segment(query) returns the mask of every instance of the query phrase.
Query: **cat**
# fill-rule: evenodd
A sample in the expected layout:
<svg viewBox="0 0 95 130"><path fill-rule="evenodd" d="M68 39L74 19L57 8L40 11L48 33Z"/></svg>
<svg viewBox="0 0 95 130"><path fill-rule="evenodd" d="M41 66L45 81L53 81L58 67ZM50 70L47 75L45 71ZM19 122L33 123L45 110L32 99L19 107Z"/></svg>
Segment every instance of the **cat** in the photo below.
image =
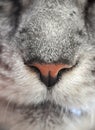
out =
<svg viewBox="0 0 95 130"><path fill-rule="evenodd" d="M95 130L95 0L0 0L0 130Z"/></svg>

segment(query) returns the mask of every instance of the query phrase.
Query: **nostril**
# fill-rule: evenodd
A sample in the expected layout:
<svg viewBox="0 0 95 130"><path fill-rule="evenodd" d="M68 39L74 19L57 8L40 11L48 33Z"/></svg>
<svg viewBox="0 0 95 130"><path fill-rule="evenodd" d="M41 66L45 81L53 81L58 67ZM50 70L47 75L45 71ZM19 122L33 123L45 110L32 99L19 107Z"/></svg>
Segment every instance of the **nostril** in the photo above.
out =
<svg viewBox="0 0 95 130"><path fill-rule="evenodd" d="M58 80L59 80L61 76L65 73L66 73L72 69L70 68L65 68L63 69L62 69L59 71L57 76Z"/></svg>
<svg viewBox="0 0 95 130"><path fill-rule="evenodd" d="M37 67L33 66L30 65L29 67L35 72L39 74L40 74L40 71Z"/></svg>

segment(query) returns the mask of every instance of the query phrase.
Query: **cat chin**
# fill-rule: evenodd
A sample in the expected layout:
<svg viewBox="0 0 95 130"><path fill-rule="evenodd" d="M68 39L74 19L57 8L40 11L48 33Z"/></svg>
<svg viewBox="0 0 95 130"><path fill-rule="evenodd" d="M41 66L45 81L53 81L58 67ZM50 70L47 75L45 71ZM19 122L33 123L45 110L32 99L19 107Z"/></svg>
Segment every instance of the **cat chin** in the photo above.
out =
<svg viewBox="0 0 95 130"><path fill-rule="evenodd" d="M49 101L46 101L42 102L38 104L34 104L24 105L25 104L21 105L20 105L12 103L9 105L10 111L12 107L13 109L14 107L14 111L21 113L22 115L26 113L27 116L28 114L30 119L33 115L34 117L34 113L38 114L36 113L38 113L39 117L41 116L46 118L47 117L52 115L56 118L61 118L59 117L63 118L64 116L64 115L69 118L75 117L77 118L85 116L87 113L84 109L79 108L75 107L70 107L69 105L69 107L64 105L64 106L59 105L54 103L54 102Z"/></svg>
<svg viewBox="0 0 95 130"><path fill-rule="evenodd" d="M52 103L48 101L45 102L40 104L39 104L35 106L34 105L34 110L36 107L37 110L41 109L42 111L47 110L45 111L56 112L58 114L62 114L62 113L70 116L71 115L78 116L82 116L85 112L82 110L77 108L71 107L72 108L65 107Z"/></svg>

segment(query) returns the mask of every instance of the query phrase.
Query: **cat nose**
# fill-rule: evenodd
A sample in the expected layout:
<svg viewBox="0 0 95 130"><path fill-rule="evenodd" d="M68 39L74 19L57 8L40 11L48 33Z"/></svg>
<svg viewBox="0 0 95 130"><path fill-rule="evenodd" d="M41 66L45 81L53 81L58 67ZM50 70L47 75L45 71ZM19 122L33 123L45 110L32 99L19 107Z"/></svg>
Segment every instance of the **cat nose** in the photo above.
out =
<svg viewBox="0 0 95 130"><path fill-rule="evenodd" d="M70 66L66 64L43 64L35 63L31 65L36 69L36 71L37 69L39 73L40 71L40 80L49 88L50 88L56 84L58 80L59 74L62 70L65 70L70 68Z"/></svg>

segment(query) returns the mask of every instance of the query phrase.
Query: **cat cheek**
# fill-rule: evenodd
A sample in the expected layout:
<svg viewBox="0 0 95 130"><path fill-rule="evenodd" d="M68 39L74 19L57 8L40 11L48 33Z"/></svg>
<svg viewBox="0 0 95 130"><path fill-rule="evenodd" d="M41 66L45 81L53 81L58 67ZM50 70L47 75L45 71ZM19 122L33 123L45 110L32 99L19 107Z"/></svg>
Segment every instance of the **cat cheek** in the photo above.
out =
<svg viewBox="0 0 95 130"><path fill-rule="evenodd" d="M10 13L12 8L12 2L8 1L0 1L0 16L5 14L7 17Z"/></svg>

